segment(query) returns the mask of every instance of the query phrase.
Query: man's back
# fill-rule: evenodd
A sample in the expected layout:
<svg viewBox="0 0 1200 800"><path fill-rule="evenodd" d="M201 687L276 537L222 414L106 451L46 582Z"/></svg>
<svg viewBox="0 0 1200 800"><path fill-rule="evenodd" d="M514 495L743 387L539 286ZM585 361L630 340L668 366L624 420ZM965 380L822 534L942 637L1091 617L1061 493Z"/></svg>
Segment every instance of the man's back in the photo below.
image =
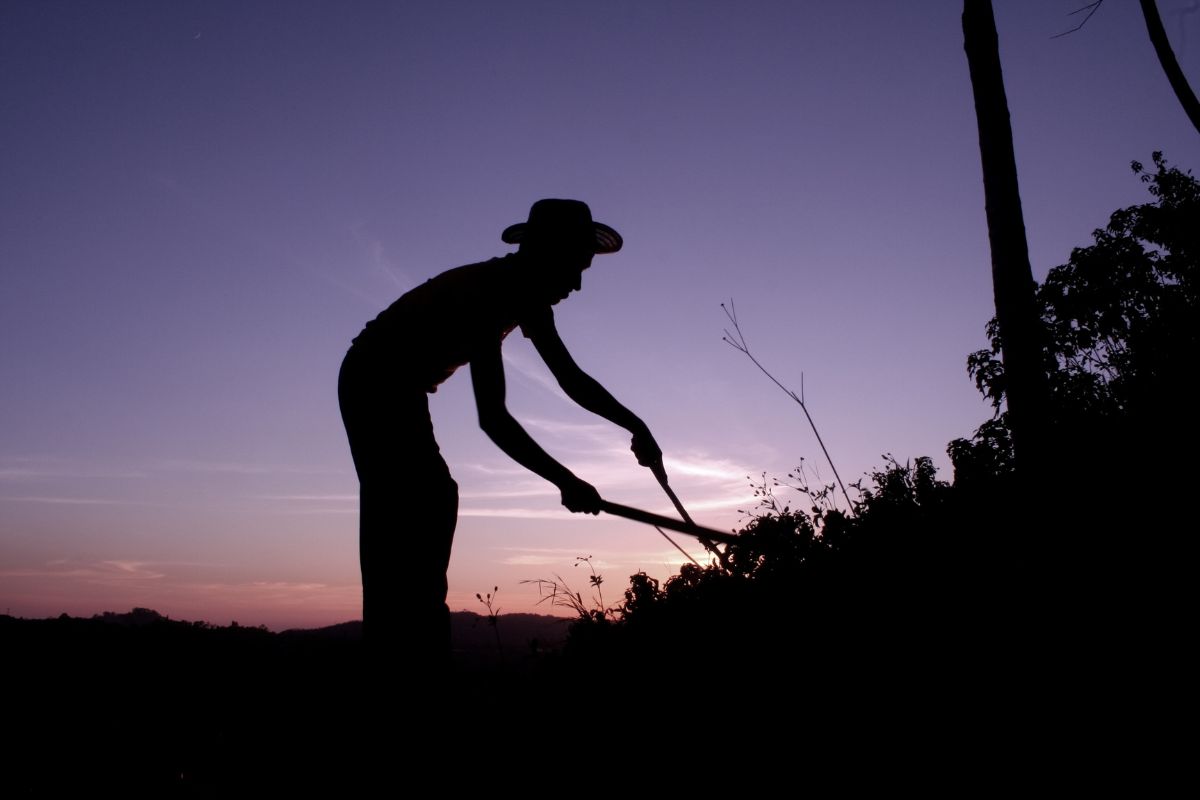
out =
<svg viewBox="0 0 1200 800"><path fill-rule="evenodd" d="M532 325L552 323L552 313L548 305L536 304L524 291L511 255L448 270L407 292L370 322L354 341L355 348L387 362L386 368L398 370L402 381L431 393L459 367L471 361L481 348L493 347L520 324L528 336Z"/></svg>

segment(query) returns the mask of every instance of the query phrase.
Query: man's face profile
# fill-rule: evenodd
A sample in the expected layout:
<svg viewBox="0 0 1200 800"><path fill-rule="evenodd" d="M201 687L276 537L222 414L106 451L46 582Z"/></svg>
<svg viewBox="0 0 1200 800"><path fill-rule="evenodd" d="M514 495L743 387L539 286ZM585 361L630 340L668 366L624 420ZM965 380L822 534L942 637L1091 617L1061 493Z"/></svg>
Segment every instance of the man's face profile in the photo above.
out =
<svg viewBox="0 0 1200 800"><path fill-rule="evenodd" d="M522 247L534 268L535 279L544 299L552 305L568 297L570 293L581 289L582 271L590 266L594 255L594 245L589 241L576 238L570 241L542 241L528 248Z"/></svg>

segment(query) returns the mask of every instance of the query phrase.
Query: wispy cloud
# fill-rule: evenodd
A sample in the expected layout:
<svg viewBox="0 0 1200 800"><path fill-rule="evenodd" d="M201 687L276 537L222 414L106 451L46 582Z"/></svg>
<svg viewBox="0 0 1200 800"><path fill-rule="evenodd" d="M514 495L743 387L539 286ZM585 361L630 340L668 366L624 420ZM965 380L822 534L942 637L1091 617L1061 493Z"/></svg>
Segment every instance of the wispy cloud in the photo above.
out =
<svg viewBox="0 0 1200 800"><path fill-rule="evenodd" d="M139 479L149 477L144 471L98 466L82 460L52 456L11 456L0 456L0 480L17 481L43 479Z"/></svg>
<svg viewBox="0 0 1200 800"><path fill-rule="evenodd" d="M576 475L594 485L606 496L613 493L634 491L640 494L651 491L657 496L662 496L654 478L648 469L637 464L632 454L626 450L609 454L601 453L580 459L574 459L567 465ZM741 493L745 488L744 474L737 480L690 476L668 469L671 485L681 495L695 496L698 492L707 495Z"/></svg>
<svg viewBox="0 0 1200 800"><path fill-rule="evenodd" d="M64 505L149 505L145 503L107 498L88 498L64 496L8 496L0 498L0 502L23 502L49 504Z"/></svg>
<svg viewBox="0 0 1200 800"><path fill-rule="evenodd" d="M361 302L364 307L378 313L386 304L381 301L380 297L367 291L360 287L345 280L339 275L325 269L321 269L310 266L307 269L310 274L314 275L320 280L338 289Z"/></svg>
<svg viewBox="0 0 1200 800"><path fill-rule="evenodd" d="M560 568L556 574L566 577L580 574L566 571L566 567L577 567L587 573L588 565L549 556L544 556L531 553L511 556L501 560L501 564L509 566L556 566ZM628 562L623 562L603 559L598 557L592 557L590 563L593 568L599 571L624 569ZM579 575L581 585L585 582L583 575Z"/></svg>
<svg viewBox="0 0 1200 800"><path fill-rule="evenodd" d="M564 563L561 557L546 555L539 555L530 553L510 556L501 559L500 563L512 566L544 566L557 565L561 566Z"/></svg>
<svg viewBox="0 0 1200 800"><path fill-rule="evenodd" d="M716 496L701 497L701 499L694 499L698 496L693 494L686 505L689 512L711 510L730 510L749 509L757 505L759 498L755 497L751 491L746 491L738 494L724 494ZM673 514L674 509L673 505L662 513Z"/></svg>
<svg viewBox="0 0 1200 800"><path fill-rule="evenodd" d="M496 545L489 548L490 550L536 553L557 554L573 558L581 558L587 555L586 553L581 553L578 548L559 548L514 546Z"/></svg>
<svg viewBox="0 0 1200 800"><path fill-rule="evenodd" d="M473 463L463 465L464 468L490 476L528 476L529 470L519 465L514 464L510 462L508 465L496 466L495 464Z"/></svg>
<svg viewBox="0 0 1200 800"><path fill-rule="evenodd" d="M499 563L512 566L554 566L559 568L562 575L569 578L572 573L566 571L568 567L587 570L587 564L580 559L589 556L592 567L598 570L636 569L644 565L677 565L686 559L674 548L659 550L610 551L606 550L582 552L578 549L525 547L495 547L494 550L512 553L501 558ZM680 543L699 560L703 561L703 549L687 541ZM660 538L654 540L666 544Z"/></svg>
<svg viewBox="0 0 1200 800"><path fill-rule="evenodd" d="M507 348L502 351L502 357L507 367L510 367L521 377L568 403L572 402L553 378L548 372L546 367L537 365L522 354L516 353Z"/></svg>
<svg viewBox="0 0 1200 800"><path fill-rule="evenodd" d="M604 451L620 449L619 445L628 435L621 429L607 422L601 423L579 423L535 417L520 417L519 420L523 426L548 433L555 436L568 437L577 440L582 439L592 443L602 445Z"/></svg>
<svg viewBox="0 0 1200 800"><path fill-rule="evenodd" d="M292 494L288 495L256 495L253 499L272 501L301 502L357 502L360 497L356 494Z"/></svg>
<svg viewBox="0 0 1200 800"><path fill-rule="evenodd" d="M619 573L646 568L664 567L668 571L674 571L681 563L687 563L687 558L677 550L650 553L633 553L604 558L592 557L591 564L598 572ZM506 566L555 568L555 575L565 579L574 588L573 576L577 576L581 588L586 582L584 575L574 572L568 572L566 568L575 566L573 560L555 556L527 553L503 557L498 563ZM702 547L688 547L686 543L680 543L699 561L704 564L705 556ZM582 570L587 569L586 565L581 564L577 567Z"/></svg>
<svg viewBox="0 0 1200 800"><path fill-rule="evenodd" d="M415 281L390 257L382 240L368 231L366 222L358 221L349 225L347 231L351 241L352 252L346 260L357 264L358 271L341 269L335 271L322 267L308 265L306 270L324 282L361 301L367 307L377 312L395 297L409 290L415 285Z"/></svg>
<svg viewBox="0 0 1200 800"><path fill-rule="evenodd" d="M163 562L117 559L90 561L56 559L39 566L0 569L0 579L33 579L39 587L75 583L132 591L147 603L171 603L182 599L196 599L206 606L218 597L221 605L289 607L303 606L356 608L361 599L361 586L356 583L341 585L315 581L264 580L232 582L216 580L182 579L175 567L202 568L210 574L228 569L227 565L186 562Z"/></svg>
<svg viewBox="0 0 1200 800"><path fill-rule="evenodd" d="M397 266L389 256L383 241L369 230L366 221L357 221L349 224L349 233L355 245L363 255L369 274L383 278L396 290L402 293L415 286L413 279Z"/></svg>
<svg viewBox="0 0 1200 800"><path fill-rule="evenodd" d="M459 507L459 517L476 517L567 520L580 518L579 516L564 509L559 510L553 509L505 508L481 508Z"/></svg>
<svg viewBox="0 0 1200 800"><path fill-rule="evenodd" d="M184 587L187 591L205 595L219 595L226 603L263 605L275 607L291 607L335 604L353 607L361 603L361 586L357 584L335 585L319 582L287 581L250 581L234 583L215 582L189 584Z"/></svg>
<svg viewBox="0 0 1200 800"><path fill-rule="evenodd" d="M577 438L581 443L574 457L564 458L564 463L578 476L595 486L606 499L674 517L677 513L648 470L637 465L624 440L624 432L607 433L605 424L574 423L542 418L526 420L529 428ZM691 452L666 460L673 487L693 516L713 511L728 516L733 512L754 507L757 501L747 481L745 469L727 459L713 458L702 452ZM461 516L537 519L562 519L579 518L560 508L539 508L516 502L514 508L504 501L534 498L555 498L558 492L557 488L536 478L528 480L530 473L518 466L509 468L476 463L472 469L494 479L477 490L460 495L465 502ZM498 478L510 476L526 478L505 483ZM697 520L721 528L726 526ZM617 439L621 440L614 446L610 443Z"/></svg>
<svg viewBox="0 0 1200 800"><path fill-rule="evenodd" d="M414 282L401 270L396 266L388 256L382 241L377 238L373 238L365 241L370 266L379 274L385 277L399 293L403 293L414 287Z"/></svg>
<svg viewBox="0 0 1200 800"><path fill-rule="evenodd" d="M0 468L0 480L16 480L50 478L107 479L135 479L148 477L146 472L117 472L91 471L74 469L20 468Z"/></svg>
<svg viewBox="0 0 1200 800"><path fill-rule="evenodd" d="M357 514L359 510L359 498L358 494L336 493L298 493L279 495L253 495L249 499L270 503L280 503L284 505L273 508L274 512L292 515L338 515ZM314 505L321 503L335 505Z"/></svg>
<svg viewBox="0 0 1200 800"><path fill-rule="evenodd" d="M559 496L559 489L544 481L542 486L532 486L520 488L467 492L460 492L460 499L507 499L552 496Z"/></svg>
<svg viewBox="0 0 1200 800"><path fill-rule="evenodd" d="M159 563L133 560L105 560L93 562L81 562L58 559L46 563L44 567L26 567L0 570L0 577L9 578L74 578L100 583L124 583L132 581L158 580L166 576Z"/></svg>
<svg viewBox="0 0 1200 800"><path fill-rule="evenodd" d="M727 481L743 481L748 473L744 468L725 459L718 459L708 458L702 455L691 455L686 457L664 456L664 465L670 473L676 473L693 477Z"/></svg>
<svg viewBox="0 0 1200 800"><path fill-rule="evenodd" d="M125 560L108 560L100 562L101 567L108 567L122 575L138 579L149 579L156 580L164 577L166 573L150 569L152 562Z"/></svg>
<svg viewBox="0 0 1200 800"><path fill-rule="evenodd" d="M290 474L322 475L341 474L345 471L284 464L266 464L251 462L195 460L193 459L168 459L153 463L154 468L171 471L185 471L247 475Z"/></svg>

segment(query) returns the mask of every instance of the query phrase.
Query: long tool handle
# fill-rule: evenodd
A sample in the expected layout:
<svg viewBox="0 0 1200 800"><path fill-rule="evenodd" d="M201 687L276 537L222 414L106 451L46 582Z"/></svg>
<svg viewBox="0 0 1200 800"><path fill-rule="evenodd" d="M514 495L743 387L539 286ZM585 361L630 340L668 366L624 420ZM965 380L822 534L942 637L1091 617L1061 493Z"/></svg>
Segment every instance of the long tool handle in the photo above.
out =
<svg viewBox="0 0 1200 800"><path fill-rule="evenodd" d="M706 539L727 544L732 543L737 537L733 534L718 531L653 513L603 500L600 509L607 513L651 525L666 528L701 539Z"/></svg>
<svg viewBox="0 0 1200 800"><path fill-rule="evenodd" d="M690 525L696 525L674 492L669 485L664 466L660 460L657 464L652 467L652 472L684 521Z"/></svg>

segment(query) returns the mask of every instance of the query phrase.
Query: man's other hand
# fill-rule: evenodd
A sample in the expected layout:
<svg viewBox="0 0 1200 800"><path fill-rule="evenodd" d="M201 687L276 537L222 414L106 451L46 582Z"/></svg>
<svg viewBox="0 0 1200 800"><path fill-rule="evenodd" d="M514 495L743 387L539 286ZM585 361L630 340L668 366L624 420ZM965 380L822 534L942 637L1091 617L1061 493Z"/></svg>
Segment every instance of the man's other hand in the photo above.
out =
<svg viewBox="0 0 1200 800"><path fill-rule="evenodd" d="M643 431L635 432L632 439L631 449L635 456L639 465L652 468L662 463L662 452L650 431L647 429Z"/></svg>
<svg viewBox="0 0 1200 800"><path fill-rule="evenodd" d="M576 513L583 513L598 514L601 509L602 499L596 489L590 484L572 476L571 480L560 485L563 506Z"/></svg>

